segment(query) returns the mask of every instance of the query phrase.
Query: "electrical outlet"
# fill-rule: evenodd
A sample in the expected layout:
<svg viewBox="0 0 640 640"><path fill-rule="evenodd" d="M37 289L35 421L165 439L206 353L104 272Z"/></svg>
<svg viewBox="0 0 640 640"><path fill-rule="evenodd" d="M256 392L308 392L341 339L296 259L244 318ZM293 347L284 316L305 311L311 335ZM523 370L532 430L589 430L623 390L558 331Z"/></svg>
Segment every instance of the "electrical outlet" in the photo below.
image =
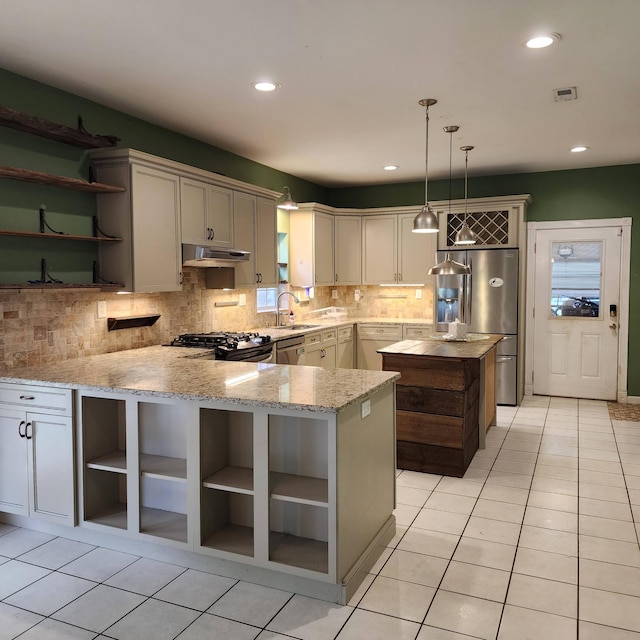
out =
<svg viewBox="0 0 640 640"><path fill-rule="evenodd" d="M423 294L422 289L416 289L415 292L415 298L417 299L421 299L423 298Z"/></svg>
<svg viewBox="0 0 640 640"><path fill-rule="evenodd" d="M331 298L334 299L338 299L338 291L336 290L332 290L331 293Z"/></svg>
<svg viewBox="0 0 640 640"><path fill-rule="evenodd" d="M246 306L246 294L239 294L238 299L238 306L243 307L241 306Z"/></svg>
<svg viewBox="0 0 640 640"><path fill-rule="evenodd" d="M361 291L358 289L357 288L354 292L354 299L356 302L360 301L361 297Z"/></svg>
<svg viewBox="0 0 640 640"><path fill-rule="evenodd" d="M371 411L371 401L372 400L368 399L361 403L361 418L363 419L370 415Z"/></svg>
<svg viewBox="0 0 640 640"><path fill-rule="evenodd" d="M106 301L98 301L96 305L97 309L96 307L97 318L106 318L107 314Z"/></svg>

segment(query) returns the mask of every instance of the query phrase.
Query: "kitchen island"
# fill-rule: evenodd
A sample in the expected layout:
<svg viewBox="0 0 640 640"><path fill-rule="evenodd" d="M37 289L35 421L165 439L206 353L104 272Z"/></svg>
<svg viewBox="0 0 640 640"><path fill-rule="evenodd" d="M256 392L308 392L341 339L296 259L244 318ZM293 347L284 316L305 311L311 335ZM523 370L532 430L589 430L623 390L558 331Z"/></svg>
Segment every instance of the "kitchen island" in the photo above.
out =
<svg viewBox="0 0 640 640"><path fill-rule="evenodd" d="M395 373L208 360L190 349L157 346L14 370L0 379L0 465L16 473L9 484L4 473L0 477L0 510L5 521L131 552L336 602L346 603L395 531ZM40 443L63 442L49 453Z"/></svg>
<svg viewBox="0 0 640 640"><path fill-rule="evenodd" d="M473 335L466 341L448 341L439 336L425 340L405 340L381 349L384 370L401 372L397 388L396 418L397 434L397 468L462 477L478 447L484 447L486 430L496 421L495 378L496 346L503 336L494 335Z"/></svg>

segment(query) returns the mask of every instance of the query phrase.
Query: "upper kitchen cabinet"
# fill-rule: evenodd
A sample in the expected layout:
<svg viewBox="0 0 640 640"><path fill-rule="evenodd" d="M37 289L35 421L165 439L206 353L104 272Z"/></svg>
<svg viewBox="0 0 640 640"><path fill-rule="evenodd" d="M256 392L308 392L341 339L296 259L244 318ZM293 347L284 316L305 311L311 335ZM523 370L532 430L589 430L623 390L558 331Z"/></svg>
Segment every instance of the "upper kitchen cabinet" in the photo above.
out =
<svg viewBox="0 0 640 640"><path fill-rule="evenodd" d="M333 285L335 280L334 265L334 219L333 215L302 206L298 210L291 213L290 218L289 248L290 256L290 281L293 286L306 287L329 285Z"/></svg>
<svg viewBox="0 0 640 640"><path fill-rule="evenodd" d="M423 284L428 281L427 271L434 263L437 246L436 234L416 234L412 232L414 218L416 214L412 213L363 216L362 223L362 283L371 285L390 284Z"/></svg>
<svg viewBox="0 0 640 640"><path fill-rule="evenodd" d="M234 248L233 225L233 191L223 187L212 185L202 181L185 178L180 178L181 230L183 243L219 247Z"/></svg>
<svg viewBox="0 0 640 640"><path fill-rule="evenodd" d="M240 262L235 268L235 281L237 287L248 286L271 287L277 286L277 218L275 202L275 198L257 197L248 193L235 192L233 199L234 226L235 230L235 249L251 252L250 261Z"/></svg>
<svg viewBox="0 0 640 640"><path fill-rule="evenodd" d="M103 233L121 237L123 242L100 246L98 269L102 281L123 283L126 290L134 292L161 292L181 290L180 177L152 156L128 149L100 150L92 154L98 180L126 188L124 193L104 194L98 196L98 224Z"/></svg>
<svg viewBox="0 0 640 640"><path fill-rule="evenodd" d="M337 215L334 219L334 232L335 272L335 284L342 285L358 285L362 283L361 268L361 216Z"/></svg>

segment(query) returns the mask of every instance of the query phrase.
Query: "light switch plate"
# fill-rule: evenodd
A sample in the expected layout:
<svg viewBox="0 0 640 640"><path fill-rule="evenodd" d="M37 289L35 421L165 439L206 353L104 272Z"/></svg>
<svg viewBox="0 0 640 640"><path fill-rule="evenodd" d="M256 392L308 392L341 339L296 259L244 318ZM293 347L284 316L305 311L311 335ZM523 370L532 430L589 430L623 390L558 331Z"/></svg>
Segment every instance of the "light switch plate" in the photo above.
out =
<svg viewBox="0 0 640 640"><path fill-rule="evenodd" d="M361 418L363 419L367 417L371 412L371 401L372 400L368 399L361 403Z"/></svg>
<svg viewBox="0 0 640 640"><path fill-rule="evenodd" d="M107 314L106 301L98 301L96 305L97 309L96 307L97 318L106 318Z"/></svg>
<svg viewBox="0 0 640 640"><path fill-rule="evenodd" d="M338 291L336 290L331 290L331 295L332 299L338 299Z"/></svg>
<svg viewBox="0 0 640 640"><path fill-rule="evenodd" d="M416 289L415 292L415 298L417 299L421 299L423 298L423 294L422 289Z"/></svg>
<svg viewBox="0 0 640 640"><path fill-rule="evenodd" d="M238 299L238 306L246 306L246 294L239 294Z"/></svg>

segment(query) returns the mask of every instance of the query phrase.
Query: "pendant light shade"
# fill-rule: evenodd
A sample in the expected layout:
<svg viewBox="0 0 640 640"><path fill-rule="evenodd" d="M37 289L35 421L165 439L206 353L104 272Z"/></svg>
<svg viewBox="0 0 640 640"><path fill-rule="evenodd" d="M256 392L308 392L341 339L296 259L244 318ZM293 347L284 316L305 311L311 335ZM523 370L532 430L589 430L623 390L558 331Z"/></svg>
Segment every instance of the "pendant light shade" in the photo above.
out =
<svg viewBox="0 0 640 640"><path fill-rule="evenodd" d="M277 208L288 210L298 210L298 205L292 198L289 188L286 185L283 189L283 193L281 197L282 201L277 203Z"/></svg>
<svg viewBox="0 0 640 640"><path fill-rule="evenodd" d="M471 275L471 270L469 266L453 260L451 252L447 252L444 261L435 265L428 270L428 275L435 275L446 276L451 275L455 276L460 275Z"/></svg>
<svg viewBox="0 0 640 640"><path fill-rule="evenodd" d="M437 103L436 99L424 99L419 101L420 106L426 107L426 127L425 150L425 203L420 213L415 217L412 231L416 233L437 233L439 230L439 224L437 215L430 206L428 202L428 143L429 121L429 107Z"/></svg>
<svg viewBox="0 0 640 640"><path fill-rule="evenodd" d="M463 225L456 235L454 242L455 245L471 245L476 244L477 240L476 236L469 226L467 220L468 196L468 152L474 148L473 146L462 146L461 150L465 151L465 208Z"/></svg>

